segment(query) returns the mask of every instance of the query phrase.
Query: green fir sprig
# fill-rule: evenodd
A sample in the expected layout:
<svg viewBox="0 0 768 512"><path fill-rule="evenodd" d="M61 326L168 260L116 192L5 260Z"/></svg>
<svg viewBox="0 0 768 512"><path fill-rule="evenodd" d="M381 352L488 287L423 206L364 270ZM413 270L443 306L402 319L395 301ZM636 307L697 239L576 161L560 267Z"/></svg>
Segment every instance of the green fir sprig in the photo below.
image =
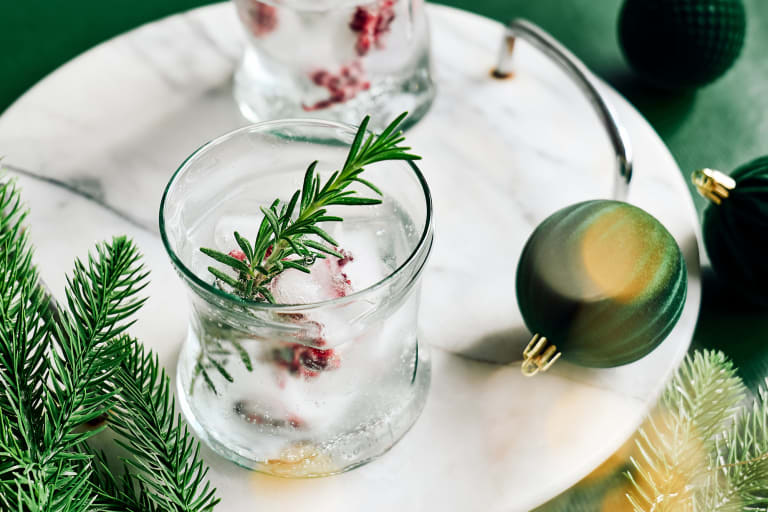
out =
<svg viewBox="0 0 768 512"><path fill-rule="evenodd" d="M687 359L665 389L656 412L651 415L635 437L635 449L630 461L633 467L627 474L631 482L628 498L635 511L692 511L723 512L732 508L721 508L728 495L744 483L729 481L720 469L718 445L721 436L731 425L742 409L747 391L731 362L720 352L701 351ZM740 457L737 451L732 453L729 446L730 457Z"/></svg>
<svg viewBox="0 0 768 512"><path fill-rule="evenodd" d="M133 456L123 459L128 468L143 489L142 495L146 495L160 510L187 511L209 511L219 502L206 479L208 469L201 460L199 454L199 445L192 437L181 417L175 410L174 400L169 378L159 364L157 356L145 350L141 344L124 336L123 341L129 348L115 376L115 381L121 390L110 421L111 429L118 434L116 442Z"/></svg>
<svg viewBox="0 0 768 512"><path fill-rule="evenodd" d="M206 471L199 458L196 446L176 415L167 377L158 368L158 362L125 333L145 299L137 296L147 284L147 275L135 244L123 236L98 245L85 261L76 260L74 270L67 280L65 305L56 304L39 278L24 225L26 213L13 180L0 181L0 509L21 512L153 512L157 511L210 512L218 501L205 480ZM85 429L82 425L103 418L118 434L117 441L129 449L123 464L128 473L114 473L105 455L92 451L88 441L107 427L103 425Z"/></svg>
<svg viewBox="0 0 768 512"><path fill-rule="evenodd" d="M318 161L312 162L306 170L301 189L297 190L287 203L276 198L269 207L260 207L263 216L255 241L250 242L235 231L234 238L245 257L243 260L210 248L200 248L201 252L235 271L236 277L212 266L207 269L219 281L229 286L234 293L243 298L274 303L274 298L267 287L268 283L284 270L291 268L307 273L317 258L324 258L328 255L342 257L337 250L338 242L318 225L325 222L341 222L343 218L328 214L328 207L336 205L374 205L382 203L381 199L361 196L349 187L355 183L363 185L378 195L382 195L380 189L361 176L366 166L378 162L390 160L419 160L419 156L408 153L411 148L399 145L406 139L399 128L408 114L403 112L377 136L366 132L370 116L365 116L356 133L343 166L337 170L323 183L316 171Z"/></svg>
<svg viewBox="0 0 768 512"><path fill-rule="evenodd" d="M768 379L759 389L756 397L749 397L748 391L732 363L720 352L704 350L695 352L687 358L666 387L657 406L642 426L612 462L615 472L596 471L569 491L536 510L540 512L590 512L598 510L613 510L643 512L740 512L768 510Z"/></svg>

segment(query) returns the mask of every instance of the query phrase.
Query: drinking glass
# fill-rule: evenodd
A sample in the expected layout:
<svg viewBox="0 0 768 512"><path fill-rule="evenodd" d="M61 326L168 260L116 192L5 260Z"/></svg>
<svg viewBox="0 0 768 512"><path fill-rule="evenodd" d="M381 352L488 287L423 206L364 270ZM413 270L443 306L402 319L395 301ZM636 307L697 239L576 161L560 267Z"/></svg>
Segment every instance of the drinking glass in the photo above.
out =
<svg viewBox="0 0 768 512"><path fill-rule="evenodd" d="M429 386L430 366L427 347L419 344L417 333L420 275L432 246L432 208L429 190L420 170L410 162L393 161L374 163L364 173L384 193L380 206L332 206L327 214L343 216L344 222L323 224L339 242L344 258L317 259L308 275L289 268L279 276L278 305L246 299L226 292L206 268L217 263L200 252L199 247L212 247L224 253L238 248L232 234L235 230L253 242L261 220L260 206L268 206L276 197L286 200L301 186L304 170L315 159L324 177L343 163L356 130L352 126L317 120L289 120L260 123L236 130L201 147L183 163L168 183L160 208L160 229L165 248L189 292L191 311L188 334L178 359L177 389L180 405L194 432L217 452L243 466L282 476L320 476L352 469L384 453L405 434L421 412Z"/></svg>
<svg viewBox="0 0 768 512"><path fill-rule="evenodd" d="M423 0L376 0L367 4L345 0L235 0L236 8L248 37L244 55L235 76L235 97L243 114L252 121L297 117L315 117L353 123L369 113L374 120L392 119L402 111L410 111L407 123L414 123L426 113L433 99L435 91L430 72L429 33Z"/></svg>

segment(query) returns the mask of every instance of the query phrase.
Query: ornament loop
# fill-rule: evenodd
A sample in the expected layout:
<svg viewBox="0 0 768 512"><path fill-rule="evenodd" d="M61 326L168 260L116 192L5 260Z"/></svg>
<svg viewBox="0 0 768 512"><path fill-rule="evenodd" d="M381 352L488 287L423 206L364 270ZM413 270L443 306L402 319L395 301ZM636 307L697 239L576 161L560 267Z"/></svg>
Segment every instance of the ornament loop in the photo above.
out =
<svg viewBox="0 0 768 512"><path fill-rule="evenodd" d="M514 53L516 38L521 38L544 53L570 77L579 87L591 104L598 116L609 137L615 153L616 171L614 184L613 199L626 201L633 168L631 147L628 136L612 106L600 92L600 86L596 78L580 60L543 29L525 19L514 19L508 24L498 57L496 66L491 73L494 78L501 79L512 77L511 64Z"/></svg>
<svg viewBox="0 0 768 512"><path fill-rule="evenodd" d="M521 368L522 373L526 376L533 376L540 372L545 372L560 358L561 353L557 351L557 347L549 342L546 337L541 337L537 334L534 335L526 347L523 352L523 362Z"/></svg>
<svg viewBox="0 0 768 512"><path fill-rule="evenodd" d="M691 175L692 183L697 187L699 194L718 205L722 204L722 200L728 198L731 191L735 188L736 184L735 180L729 176L719 171L707 168L695 171Z"/></svg>

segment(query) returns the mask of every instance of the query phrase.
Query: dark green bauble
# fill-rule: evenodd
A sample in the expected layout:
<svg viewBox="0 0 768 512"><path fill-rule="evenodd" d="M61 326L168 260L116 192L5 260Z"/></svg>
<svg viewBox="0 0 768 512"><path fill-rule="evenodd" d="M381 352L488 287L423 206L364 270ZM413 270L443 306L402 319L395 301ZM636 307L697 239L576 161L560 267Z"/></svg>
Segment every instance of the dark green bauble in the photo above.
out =
<svg viewBox="0 0 768 512"><path fill-rule="evenodd" d="M625 55L630 65L642 78L656 86L664 88L693 88L712 82L726 72L738 57L744 42L746 26L746 16L742 0L626 0L622 9L619 22L619 38Z"/></svg>
<svg viewBox="0 0 768 512"><path fill-rule="evenodd" d="M659 345L675 325L683 310L687 289L687 273L680 249L672 236L658 220L640 208L618 201L597 200L579 203L560 210L541 223L528 240L522 253L517 271L517 298L522 315L529 330L547 338L568 361L587 367L613 367L640 359Z"/></svg>
<svg viewBox="0 0 768 512"><path fill-rule="evenodd" d="M704 212L702 225L705 247L717 277L746 297L759 304L768 305L768 156L752 161L734 170L730 176L735 182L735 187L727 193L727 197L719 198L721 204L710 203Z"/></svg>

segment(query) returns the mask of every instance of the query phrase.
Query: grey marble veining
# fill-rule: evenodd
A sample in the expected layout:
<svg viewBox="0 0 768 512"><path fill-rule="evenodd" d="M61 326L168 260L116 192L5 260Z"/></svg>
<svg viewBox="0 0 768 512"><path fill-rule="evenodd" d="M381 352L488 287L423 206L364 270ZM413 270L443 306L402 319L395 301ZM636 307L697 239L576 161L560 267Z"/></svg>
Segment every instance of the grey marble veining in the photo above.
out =
<svg viewBox="0 0 768 512"><path fill-rule="evenodd" d="M650 211L666 225L683 248L690 277L689 297L682 319L667 340L649 356L633 364L611 370L584 370L560 362L549 374L523 379L517 366L500 364L514 360L528 337L514 301L514 276L520 249L535 225L551 212L574 201L609 195L614 169L609 144L585 99L554 65L528 45L519 42L514 79L499 82L489 77L504 27L485 18L443 7L430 6L438 97L431 112L408 134L410 144L425 157L420 165L434 191L436 246L424 276L421 327L424 339L433 347L433 384L425 412L411 432L382 459L342 476L308 481L289 481L247 473L205 450L212 478L224 500L220 508L232 512L271 508L323 511L528 510L575 483L619 447L637 426L687 349L694 329L700 298L695 210L674 160L652 129L630 105L607 86L602 86L628 130L636 155L636 172L629 200ZM157 237L157 209L165 184L182 160L205 141L244 124L231 97L231 76L244 41L232 5L221 4L167 18L114 39L73 60L33 88L0 118L0 151L11 175L18 175L31 211L31 232L43 278L60 297L74 256L83 257L96 241L124 232L136 239L152 272L150 298L132 332L159 353L162 363L171 373L186 328L187 298ZM486 248L483 266L476 265L478 247Z"/></svg>

